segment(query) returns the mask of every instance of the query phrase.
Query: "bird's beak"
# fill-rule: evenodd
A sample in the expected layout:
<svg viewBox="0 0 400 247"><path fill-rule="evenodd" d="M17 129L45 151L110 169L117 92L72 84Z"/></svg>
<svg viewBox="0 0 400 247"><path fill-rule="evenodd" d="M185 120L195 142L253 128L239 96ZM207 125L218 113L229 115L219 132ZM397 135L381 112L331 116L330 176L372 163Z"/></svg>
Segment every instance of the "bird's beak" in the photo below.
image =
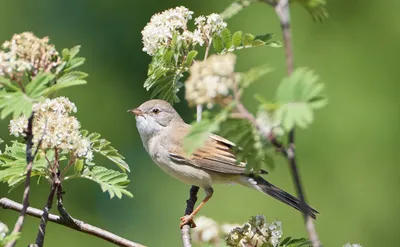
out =
<svg viewBox="0 0 400 247"><path fill-rule="evenodd" d="M135 109L131 109L127 111L134 114L136 115L134 116L143 116L144 115L143 111L137 108Z"/></svg>

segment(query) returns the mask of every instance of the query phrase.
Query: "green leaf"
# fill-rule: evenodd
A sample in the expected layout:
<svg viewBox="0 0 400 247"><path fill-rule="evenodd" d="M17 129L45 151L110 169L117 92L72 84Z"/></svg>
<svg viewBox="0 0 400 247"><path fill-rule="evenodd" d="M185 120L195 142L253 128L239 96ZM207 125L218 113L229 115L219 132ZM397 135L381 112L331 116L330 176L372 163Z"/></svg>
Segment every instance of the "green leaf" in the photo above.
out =
<svg viewBox="0 0 400 247"><path fill-rule="evenodd" d="M0 76L0 85L4 86L4 87L13 91L21 91L21 90L18 86L14 85L14 83L10 80L7 78Z"/></svg>
<svg viewBox="0 0 400 247"><path fill-rule="evenodd" d="M249 165L246 166L247 169L252 169L257 172L260 168L267 165L270 169L274 169L275 165L274 157L275 149L265 138L261 136L258 130L256 130L252 124L245 120L230 119L221 124L219 134L224 137L233 142L237 144L234 150L235 155L239 162L245 162Z"/></svg>
<svg viewBox="0 0 400 247"><path fill-rule="evenodd" d="M81 159L76 159L74 163L74 170L75 174L80 173L83 171L84 165L84 161Z"/></svg>
<svg viewBox="0 0 400 247"><path fill-rule="evenodd" d="M224 45L223 40L220 36L216 34L216 35L213 36L212 42L214 50L218 53L221 53L224 49Z"/></svg>
<svg viewBox="0 0 400 247"><path fill-rule="evenodd" d="M72 71L68 73L65 73L64 75L57 79L57 83L64 83L72 81L80 80L85 78L89 75L88 74L80 71Z"/></svg>
<svg viewBox="0 0 400 247"><path fill-rule="evenodd" d="M199 122L193 123L190 131L185 137L183 143L185 152L190 155L197 149L203 146L208 137L210 133L217 132L219 129L220 124L227 120L233 105L231 104L223 109L214 117L210 119L206 118L207 112L203 115L203 119Z"/></svg>
<svg viewBox="0 0 400 247"><path fill-rule="evenodd" d="M221 37L224 43L224 47L227 49L229 49L232 45L232 39L231 35L232 37L230 30L228 28L224 28L221 32Z"/></svg>
<svg viewBox="0 0 400 247"><path fill-rule="evenodd" d="M325 19L329 17L326 7L327 1L325 0L292 0L289 2L293 2L295 1L299 3L310 13L312 17L315 22L321 22L325 20Z"/></svg>
<svg viewBox="0 0 400 247"><path fill-rule="evenodd" d="M195 59L198 54L199 53L195 50L193 50L189 52L186 58L185 64L188 68L189 67L192 65L194 59Z"/></svg>
<svg viewBox="0 0 400 247"><path fill-rule="evenodd" d="M23 114L27 116L31 115L32 109L33 100L26 96L24 93L20 92L9 93L2 91L0 93L0 106L1 112L0 117L1 119L5 119L8 115L13 114L14 118L18 117Z"/></svg>
<svg viewBox="0 0 400 247"><path fill-rule="evenodd" d="M48 88L43 91L43 94L47 96L48 95L64 88L70 87L74 86L87 84L87 81L85 80L72 80L74 81L70 81L62 83L57 83Z"/></svg>
<svg viewBox="0 0 400 247"><path fill-rule="evenodd" d="M249 71L242 73L240 73L240 84L242 88L245 88L249 86L263 76L272 71L272 68L267 65L264 65L256 67L250 69Z"/></svg>
<svg viewBox="0 0 400 247"><path fill-rule="evenodd" d="M44 90L46 89L48 84L50 84L51 81L55 79L55 75L49 73L43 72L42 72L37 75L36 75L34 79L26 85L26 93L29 97L34 98L36 98L43 95Z"/></svg>
<svg viewBox="0 0 400 247"><path fill-rule="evenodd" d="M6 146L5 150L0 156L0 182L7 183L9 187L14 188L23 182L26 178L25 171L27 163L26 162L26 145L17 141L13 141L11 146ZM31 176L44 176L49 175L48 162L43 154L38 154L33 163L32 171ZM47 159L52 160L54 159L54 152L49 150L46 154Z"/></svg>
<svg viewBox="0 0 400 247"><path fill-rule="evenodd" d="M242 42L242 31L239 31L235 32L232 36L232 44L234 47L238 47L241 46Z"/></svg>
<svg viewBox="0 0 400 247"><path fill-rule="evenodd" d="M87 170L81 177L89 179L99 184L103 192L108 192L111 199L115 196L121 198L123 194L129 197L134 197L126 188L130 181L129 180L127 174L112 170L99 166L94 166L91 170Z"/></svg>
<svg viewBox="0 0 400 247"><path fill-rule="evenodd" d="M243 42L242 40L244 46L247 47L247 46L251 46L252 43L255 38L255 36L251 34L248 33L244 35L243 40Z"/></svg>
<svg viewBox="0 0 400 247"><path fill-rule="evenodd" d="M238 0L231 3L222 13L218 14L225 20L232 18L233 16L237 14L246 7L250 5L251 3L258 2L255 0Z"/></svg>
<svg viewBox="0 0 400 247"><path fill-rule="evenodd" d="M280 242L279 246L284 247L306 247L304 246L310 247L312 246L310 241L309 240L304 238L294 239L290 237L288 237L281 241L281 244Z"/></svg>
<svg viewBox="0 0 400 247"><path fill-rule="evenodd" d="M81 46L79 45L77 46L76 46L70 49L69 52L69 60L73 59L80 51Z"/></svg>
<svg viewBox="0 0 400 247"><path fill-rule="evenodd" d="M129 165L125 162L124 157L120 154L118 152L112 145L111 147L111 142L110 142L105 139L100 139L101 135L97 133L93 133L89 134L88 133L87 131L81 131L81 134L85 137L87 137L92 144L91 145L92 150L102 155L113 162L114 163L123 171L130 171Z"/></svg>
<svg viewBox="0 0 400 247"><path fill-rule="evenodd" d="M282 123L283 128L288 131L296 125L302 128L306 128L313 120L313 110L321 108L327 104L327 100L323 94L324 85L318 82L318 77L311 71L305 68L299 68L294 71L290 77L284 78L277 89L276 97L277 103L281 106L274 112L275 119Z"/></svg>
<svg viewBox="0 0 400 247"><path fill-rule="evenodd" d="M68 63L66 65L65 69L62 71L66 72L70 71L84 64L85 60L85 58L81 57L76 57L68 61Z"/></svg>

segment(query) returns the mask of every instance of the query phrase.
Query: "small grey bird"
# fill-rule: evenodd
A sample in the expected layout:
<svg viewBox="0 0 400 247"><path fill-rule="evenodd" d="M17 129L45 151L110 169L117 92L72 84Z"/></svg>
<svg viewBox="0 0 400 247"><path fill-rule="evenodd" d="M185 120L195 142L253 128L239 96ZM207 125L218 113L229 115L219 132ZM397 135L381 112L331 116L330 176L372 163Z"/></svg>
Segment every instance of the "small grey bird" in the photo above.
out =
<svg viewBox="0 0 400 247"><path fill-rule="evenodd" d="M194 227L193 218L210 198L213 194L212 184L225 183L235 183L255 189L276 199L300 211L300 201L295 197L273 185L256 174L247 171L244 164L239 165L233 152L233 148L235 144L217 135L210 133L208 139L202 147L198 149L190 156L186 155L183 146L184 137L190 132L191 126L185 123L173 107L167 102L163 100L150 100L137 107L139 108L128 110L135 115L137 127L144 147L154 162L164 171L173 177L189 185L195 185L204 189L206 196L199 206L195 209L191 215L181 217L181 222L180 227L189 223ZM310 214L315 220L317 211L309 206L307 206ZM260 174L267 174L263 170Z"/></svg>

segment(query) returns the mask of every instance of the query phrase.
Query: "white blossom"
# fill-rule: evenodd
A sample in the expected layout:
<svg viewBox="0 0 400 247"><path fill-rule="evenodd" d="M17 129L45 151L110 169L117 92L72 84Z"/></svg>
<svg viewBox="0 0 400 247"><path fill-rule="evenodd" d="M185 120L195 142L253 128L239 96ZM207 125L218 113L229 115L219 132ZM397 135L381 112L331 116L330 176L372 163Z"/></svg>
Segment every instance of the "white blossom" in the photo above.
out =
<svg viewBox="0 0 400 247"><path fill-rule="evenodd" d="M37 37L31 32L26 32L19 34L15 34L10 41L5 41L1 46L3 50L0 50L0 76L19 77L23 75L25 71L29 72L32 75L36 75L39 69L48 70L56 67L59 63L59 55L54 46L48 43L49 39L45 37L41 39Z"/></svg>
<svg viewBox="0 0 400 247"><path fill-rule="evenodd" d="M345 244L344 243L343 247L362 247L362 245L358 244L352 244L349 242Z"/></svg>
<svg viewBox="0 0 400 247"><path fill-rule="evenodd" d="M89 162L94 157L91 148L91 144L89 140L81 135L80 130L80 123L74 116L70 116L69 114L77 111L75 104L65 97L59 97L54 99L47 99L42 103L34 104L33 109L35 113L32 128L34 145L38 145L41 140L41 149L47 149L56 148L66 152L70 152L77 157L81 157L86 158ZM17 119L11 120L9 125L10 133L15 136L25 136L28 120L24 116Z"/></svg>
<svg viewBox="0 0 400 247"><path fill-rule="evenodd" d="M186 82L185 87L186 91L185 96L190 104L206 104L210 107L214 104L219 102L223 99L227 97L236 80L236 76L234 70L236 59L235 55L230 53L223 55L212 55L206 60L201 62L197 62L192 65L190 69L190 76Z"/></svg>
<svg viewBox="0 0 400 247"><path fill-rule="evenodd" d="M192 230L192 236L193 242L198 243L209 243L214 245L218 244L221 239L220 239L219 235L220 235L218 223L213 220L209 218L202 216L198 216L195 220L197 227Z"/></svg>
<svg viewBox="0 0 400 247"><path fill-rule="evenodd" d="M278 246L281 238L282 238L282 225L280 221L275 221L271 223L268 223L263 215L258 215L251 218L247 224L246 222L243 226L234 228L226 237L226 242L228 246L245 246L249 245L257 247L265 246L266 243L274 247Z"/></svg>
<svg viewBox="0 0 400 247"><path fill-rule="evenodd" d="M211 43L213 35L218 34L220 34L223 29L227 27L227 23L223 21L222 17L219 15L214 13L204 17L206 16L200 16L195 19L195 23L197 27L196 31L197 31L203 36L203 40L207 40L208 43Z"/></svg>
<svg viewBox="0 0 400 247"><path fill-rule="evenodd" d="M162 12L156 14L151 17L150 22L146 25L142 31L142 39L144 46L143 50L151 56L155 54L157 50L163 47L168 47L174 35L177 34L178 36L182 35L187 28L187 24L188 20L192 19L193 12L186 8L182 6L173 9L169 9ZM190 43L194 42L192 38L189 42ZM189 33L186 33L186 38L187 38Z"/></svg>
<svg viewBox="0 0 400 247"><path fill-rule="evenodd" d="M283 128L280 126L280 122L275 120L271 113L263 110L261 110L257 112L257 116L256 120L258 125L260 126L262 133L267 134L273 133L273 134L277 136L281 136L285 133L284 132Z"/></svg>
<svg viewBox="0 0 400 247"><path fill-rule="evenodd" d="M7 226L8 225L6 225L0 221L0 240L4 239L6 236L9 230Z"/></svg>

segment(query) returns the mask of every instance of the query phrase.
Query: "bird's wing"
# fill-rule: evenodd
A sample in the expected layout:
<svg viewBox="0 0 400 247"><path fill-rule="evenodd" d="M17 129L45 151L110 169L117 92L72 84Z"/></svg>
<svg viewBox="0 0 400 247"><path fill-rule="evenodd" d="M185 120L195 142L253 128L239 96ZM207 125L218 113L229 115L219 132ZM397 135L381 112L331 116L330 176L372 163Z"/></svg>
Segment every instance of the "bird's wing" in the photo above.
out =
<svg viewBox="0 0 400 247"><path fill-rule="evenodd" d="M242 162L239 164L233 152L233 148L235 147L235 144L226 139L214 134L210 134L209 137L203 146L204 147L199 148L188 158L185 157L185 152L181 148L177 150L170 150L169 153L170 158L177 162L188 164L207 170L229 174L244 174L249 172L246 169L246 163ZM263 171L261 172L265 174L267 172Z"/></svg>

